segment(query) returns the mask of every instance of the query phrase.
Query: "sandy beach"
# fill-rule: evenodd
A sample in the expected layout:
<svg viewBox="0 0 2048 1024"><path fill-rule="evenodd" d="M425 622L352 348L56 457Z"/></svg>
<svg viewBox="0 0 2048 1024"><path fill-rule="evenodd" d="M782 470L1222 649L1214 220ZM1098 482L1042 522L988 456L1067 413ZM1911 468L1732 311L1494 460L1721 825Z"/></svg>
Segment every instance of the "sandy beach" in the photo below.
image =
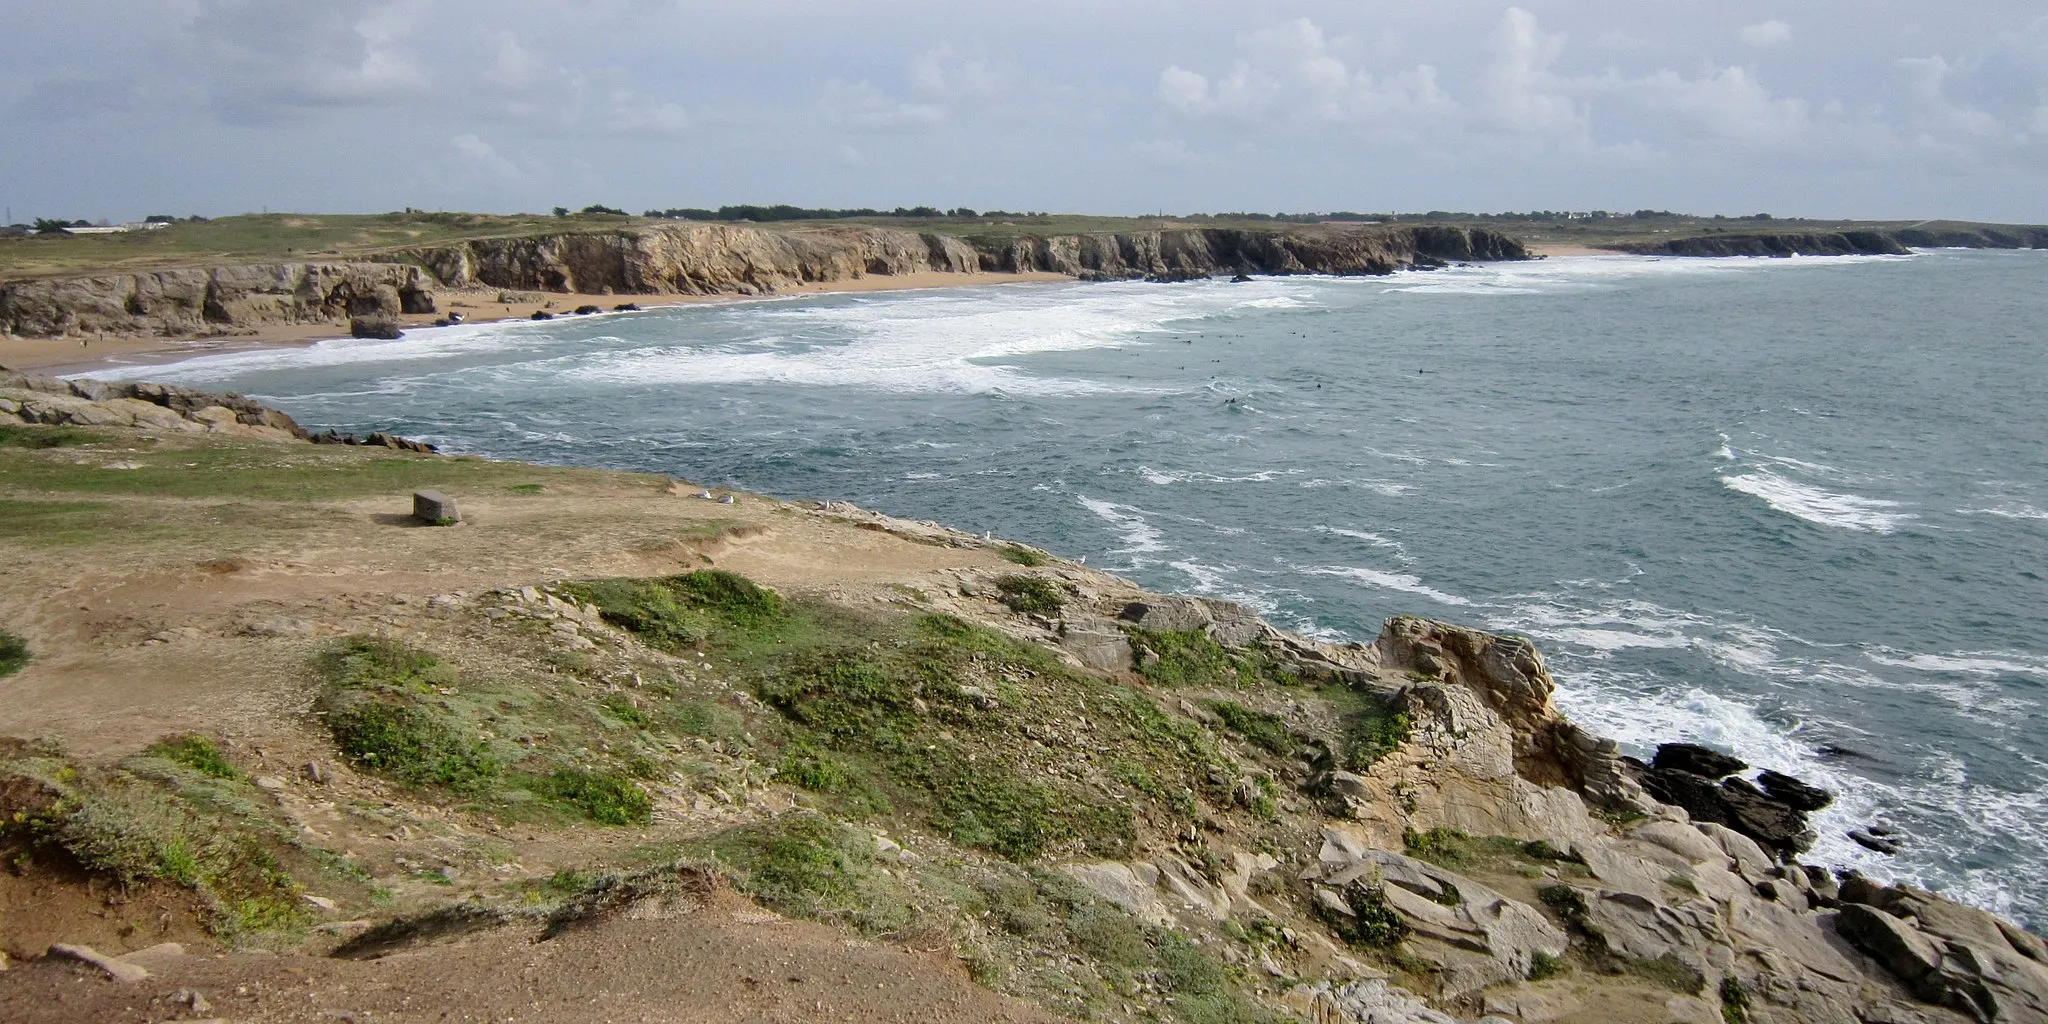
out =
<svg viewBox="0 0 2048 1024"><path fill-rule="evenodd" d="M817 294L889 291L1069 281L1069 276L1053 273L973 273L924 272L894 275L872 275L836 281L797 284L766 295L599 294L518 292L541 300L502 303L499 296L515 290L442 290L437 293L437 313L401 315L400 324L405 329L424 328L451 313L462 313L467 323L525 320L542 311L562 315L587 304L608 311L628 302L645 309ZM0 340L0 368L55 374L90 373L97 370L159 364L214 353L303 346L347 337L345 321L295 324L266 324L243 333L178 337L139 335L106 335L41 338L9 337Z"/></svg>

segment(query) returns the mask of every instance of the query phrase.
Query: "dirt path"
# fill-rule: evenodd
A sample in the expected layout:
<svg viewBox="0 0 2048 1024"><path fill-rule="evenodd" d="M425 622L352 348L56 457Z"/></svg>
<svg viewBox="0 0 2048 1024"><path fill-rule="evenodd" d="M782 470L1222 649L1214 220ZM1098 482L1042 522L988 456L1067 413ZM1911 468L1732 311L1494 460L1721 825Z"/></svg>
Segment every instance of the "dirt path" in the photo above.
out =
<svg viewBox="0 0 2048 1024"><path fill-rule="evenodd" d="M1061 1018L975 985L954 957L852 939L842 930L767 914L731 893L720 893L702 910L671 920L610 919L540 942L534 926L515 927L366 960L256 954L138 956L153 976L136 984L123 985L82 964L51 959L0 972L0 1019L18 1024L153 1024L166 1020L215 1018L240 1024L440 1024L444 1022L554 1022L558 1024L692 1024L834 1022L1054 1022Z"/></svg>

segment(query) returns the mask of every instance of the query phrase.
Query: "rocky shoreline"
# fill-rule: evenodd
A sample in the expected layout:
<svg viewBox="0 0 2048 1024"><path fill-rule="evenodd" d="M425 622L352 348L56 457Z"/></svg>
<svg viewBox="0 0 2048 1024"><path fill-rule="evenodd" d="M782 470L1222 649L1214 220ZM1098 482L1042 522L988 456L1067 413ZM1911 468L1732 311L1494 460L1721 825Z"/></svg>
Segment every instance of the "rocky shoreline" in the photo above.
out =
<svg viewBox="0 0 2048 1024"><path fill-rule="evenodd" d="M91 334L181 336L233 334L273 324L345 323L352 317L434 313L439 292L521 291L626 296L767 295L801 285L920 274L1051 273L1086 280L1180 280L1232 274L1380 275L1460 261L1529 259L1519 241L1490 231L1449 227L1328 226L1282 230L1197 229L980 239L880 228L771 229L751 226L693 223L469 241L398 251L360 260L253 264L42 278L0 283L0 332L29 338Z"/></svg>
<svg viewBox="0 0 2048 1024"><path fill-rule="evenodd" d="M832 503L776 506L775 514L860 536L884 535L919 551L1003 552L995 569L931 571L888 592L930 614L953 615L1054 653L1087 677L1133 685L1193 646L1279 681L1270 695L1231 688L1228 702L1162 692L1162 727L1236 735L1265 722L1261 745L1222 760L1207 784L1221 802L1176 836L1143 836L1123 853L1071 851L1046 867L1146 925L1217 943L1247 975L1270 980L1277 1006L1327 1024L1453 1024L1460 1019L1838 1022L2048 1021L2048 945L2016 925L1910 885L1888 886L1798 859L1809 840L1803 815L1824 805L1828 795L1784 775L1738 776L1750 766L1707 748L1670 744L1642 763L1562 716L1542 654L1530 641L1418 618L1392 618L1373 644L1325 644L1279 630L1235 603L1159 594L1018 545ZM244 398L158 385L0 377L0 412L37 427L122 428L289 444L317 441L286 415ZM634 649L633 617L608 615L545 587L512 588L487 608L458 593L427 601L432 616L544 623L554 643L578 650ZM1374 710L1373 756L1339 759L1306 699L1328 686ZM1035 716L1022 733L1043 758L1098 739L1093 720ZM951 730L1003 708L1002 679L960 688ZM1657 1004L1615 1011L1608 998L1642 998L1641 978L1656 978ZM891 863L911 863L904 846L880 836L873 843ZM1274 934L1245 953L1231 936ZM1571 984L1552 980L1566 962L1583 965ZM1269 701L1263 720L1235 702ZM470 528L419 535L484 537ZM197 644L195 630L162 642Z"/></svg>

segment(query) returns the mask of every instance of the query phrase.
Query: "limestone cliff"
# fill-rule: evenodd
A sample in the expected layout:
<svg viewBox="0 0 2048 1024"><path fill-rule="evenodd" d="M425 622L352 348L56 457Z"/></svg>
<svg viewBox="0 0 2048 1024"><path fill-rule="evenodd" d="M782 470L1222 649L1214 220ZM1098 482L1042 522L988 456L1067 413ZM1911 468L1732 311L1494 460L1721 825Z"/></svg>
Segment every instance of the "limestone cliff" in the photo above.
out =
<svg viewBox="0 0 2048 1024"><path fill-rule="evenodd" d="M186 335L246 332L269 323L342 322L351 315L433 312L436 290L482 288L617 294L763 294L803 284L922 273L1051 272L1087 279L1181 279L1227 273L1292 274L1384 274L1456 260L1512 260L1529 256L1520 243L1493 232L1444 227L1313 226L1283 230L1185 229L1118 234L1053 235L979 239L874 227L769 228L750 225L679 223L605 231L472 240L381 254L373 262L273 263L27 280L0 284L0 332L32 336L91 333Z"/></svg>
<svg viewBox="0 0 2048 1024"><path fill-rule="evenodd" d="M25 280L0 284L0 331L16 335L45 336L98 332L176 336L224 333L261 324L341 322L351 316L373 313L426 313L435 311L434 279L419 267L393 263L336 262L255 264Z"/></svg>
<svg viewBox="0 0 2048 1024"><path fill-rule="evenodd" d="M1650 241L1617 243L1608 248L1639 254L1701 257L1823 255L1906 255L1914 248L2048 249L2048 226L2015 226L1931 225L1919 227L1879 230L1720 233Z"/></svg>

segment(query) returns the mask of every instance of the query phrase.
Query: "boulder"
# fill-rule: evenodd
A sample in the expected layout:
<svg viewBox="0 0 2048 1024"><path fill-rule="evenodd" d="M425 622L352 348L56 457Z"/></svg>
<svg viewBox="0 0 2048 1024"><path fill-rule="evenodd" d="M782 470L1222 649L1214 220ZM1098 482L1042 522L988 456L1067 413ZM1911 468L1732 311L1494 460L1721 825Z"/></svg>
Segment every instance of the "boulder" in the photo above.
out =
<svg viewBox="0 0 2048 1024"><path fill-rule="evenodd" d="M56 958L67 959L86 964L99 970L111 980L130 985L150 978L150 972L144 967L102 954L88 945L76 944L60 944L49 946L48 955Z"/></svg>
<svg viewBox="0 0 2048 1024"><path fill-rule="evenodd" d="M1999 1020L1998 1005L1971 961L1956 962L1937 942L1907 922L1875 908L1859 904L1844 905L1834 921L1837 934L1868 955L1902 981L1921 1000L1962 1011L1981 1021Z"/></svg>
<svg viewBox="0 0 2048 1024"><path fill-rule="evenodd" d="M1700 745L1685 743L1668 743L1659 746L1652 761L1652 767L1660 771L1680 771L1710 779L1719 779L1747 769L1749 764L1739 759Z"/></svg>
<svg viewBox="0 0 2048 1024"><path fill-rule="evenodd" d="M1821 810L1832 804L1833 796L1829 791L1806 783L1799 779L1766 769L1758 775L1757 782L1763 792L1773 799L1792 807L1796 810L1809 813Z"/></svg>
<svg viewBox="0 0 2048 1024"><path fill-rule="evenodd" d="M454 499L436 490L421 490L413 494L413 513L414 517L430 525L452 525L461 521Z"/></svg>
<svg viewBox="0 0 2048 1024"><path fill-rule="evenodd" d="M1098 618L1069 618L1061 621L1061 646L1087 667L1109 672L1130 670L1132 663L1132 650L1127 637L1111 620Z"/></svg>
<svg viewBox="0 0 2048 1024"><path fill-rule="evenodd" d="M376 314L350 318L350 334L352 338L363 339L395 340L401 338L403 333L396 318L390 316Z"/></svg>
<svg viewBox="0 0 2048 1024"><path fill-rule="evenodd" d="M1782 857L1808 849L1816 837L1808 828L1804 813L1765 794L1746 779L1732 777L1716 782L1710 777L1694 772L1659 767L1624 758L1641 789L1661 802L1685 809L1695 823L1713 823L1733 829Z"/></svg>

